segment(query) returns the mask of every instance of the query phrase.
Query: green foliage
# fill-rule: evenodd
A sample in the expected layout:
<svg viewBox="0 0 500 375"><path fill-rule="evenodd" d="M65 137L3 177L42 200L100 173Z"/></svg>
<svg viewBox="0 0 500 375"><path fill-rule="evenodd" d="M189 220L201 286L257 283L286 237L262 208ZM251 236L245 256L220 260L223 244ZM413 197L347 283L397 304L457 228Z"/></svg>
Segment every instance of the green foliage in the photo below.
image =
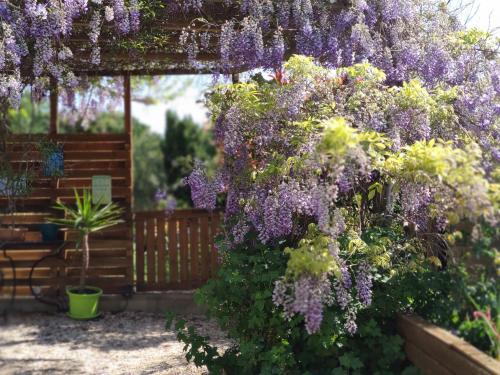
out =
<svg viewBox="0 0 500 375"><path fill-rule="evenodd" d="M339 117L335 117L324 121L319 124L322 129L322 136L321 141L318 145L317 149L320 153L324 154L338 162L346 158L349 151L358 148L362 149L372 160L373 163L382 162L388 153L387 148L390 143L388 139L382 134L372 131L367 131L361 132L348 124L345 118Z"/></svg>
<svg viewBox="0 0 500 375"><path fill-rule="evenodd" d="M449 142L431 140L416 142L409 146L405 146L401 152L390 155L379 167L398 183L408 181L442 188L440 193L435 196L436 204L435 209L447 214L451 223L455 223L464 218L476 219L482 217L488 220L494 220L495 214L495 209L498 205L497 186L488 182L480 165L481 151L475 143L466 144L463 149L455 147Z"/></svg>
<svg viewBox="0 0 500 375"><path fill-rule="evenodd" d="M166 190L176 198L179 207L188 207L192 206L190 192L187 186L183 183L183 179L191 173L194 163L198 160L204 162L209 172L214 170L216 159L216 149L213 143L211 133L208 129L204 129L189 117L181 119L173 112L169 111L166 115L166 126L165 139L161 146L163 155L165 182Z"/></svg>
<svg viewBox="0 0 500 375"><path fill-rule="evenodd" d="M359 85L371 85L375 84L382 83L386 80L386 76L383 71L375 67L368 62L356 64L352 66L339 69L338 73L339 75L346 74L348 78L355 81Z"/></svg>
<svg viewBox="0 0 500 375"><path fill-rule="evenodd" d="M284 252L289 255L287 267L287 274L296 280L301 274L309 274L317 276L334 273L339 276L339 266L329 250L329 246L332 242L331 238L319 230L315 224L310 224L307 233L304 238L300 240L297 248L285 248Z"/></svg>
<svg viewBox="0 0 500 375"><path fill-rule="evenodd" d="M204 337L185 325L184 321L177 321L173 328L177 330L179 340L186 344L187 358L198 366L206 365L213 374L221 374L223 368L226 374L309 374L313 375L348 374L400 374L405 365L402 339L395 332L394 314L398 305L387 299L390 285L383 283L376 291L376 299L381 302L374 308L367 309L358 319L359 331L353 338L343 334L342 312L335 305L326 309L321 331L313 335L308 335L303 328L303 317L297 316L288 321L283 316L280 309L272 302L272 293L275 281L284 274L289 259L280 248L271 248L255 243L252 247L241 247L222 252L222 263L217 276L197 292L197 301L208 308L209 315L216 320L234 342L233 346L224 352L208 344L208 338ZM174 320L170 314L166 328L171 327ZM310 239L314 244L318 240Z"/></svg>
<svg viewBox="0 0 500 375"><path fill-rule="evenodd" d="M491 248L498 229L486 226L482 228L482 236L471 254L490 254L481 269L471 274L462 266L451 266L438 272L433 264L427 261L416 251L401 229L374 226L367 229L362 238L349 232L339 238L339 252L352 252L351 257L369 254L376 257L391 254L391 267L381 263L374 276L373 301L371 306L358 312L358 332L353 336L346 335L343 326L343 312L335 305L325 308L322 329L316 334L308 335L303 328L303 318L297 315L288 321L272 300L274 284L290 267L290 259L301 254L301 247L309 246L314 254L328 245L314 227L309 228L308 234L298 248L285 251L280 247L271 247L258 244L255 233L248 237L253 246L241 246L228 250L220 242L221 265L217 276L197 292L197 301L207 307L209 316L215 319L228 334L234 344L225 352L209 344L209 338L201 336L183 322L177 322L178 339L186 344L187 358L198 366L206 366L214 374L285 374L313 374L419 374L418 370L408 365L403 348L403 341L396 331L395 317L397 313L415 312L431 322L447 328L492 355L498 355L498 343L491 339L482 322L473 318L473 311L490 309L494 321L498 315L496 270L491 269L491 259L498 254ZM167 328L171 327L174 316L170 316Z"/></svg>
<svg viewBox="0 0 500 375"><path fill-rule="evenodd" d="M47 134L49 130L50 116L50 110L48 100L43 100L37 103L32 101L29 95L26 94L22 96L21 107L17 110L10 108L8 114L8 118L9 130L15 133L32 134Z"/></svg>
<svg viewBox="0 0 500 375"><path fill-rule="evenodd" d="M84 190L81 198L75 188L75 193L76 209L60 202L53 207L56 209L65 213L64 219L56 218L51 218L49 222L71 229L78 231L82 237L91 233L94 233L118 224L122 222L121 217L123 210L115 203L110 203L103 206L100 202L94 204L92 200L92 194L89 190Z"/></svg>
<svg viewBox="0 0 500 375"><path fill-rule="evenodd" d="M419 108L426 111L430 111L431 106L434 104L433 99L420 80L414 79L408 82L404 82L402 88L394 88L391 90L395 92L395 100L398 105L403 109L414 108Z"/></svg>
<svg viewBox="0 0 500 375"><path fill-rule="evenodd" d="M284 65L284 69L289 73L291 80L304 79L316 79L318 75L326 74L328 70L316 64L313 57L311 57L300 55L292 55Z"/></svg>

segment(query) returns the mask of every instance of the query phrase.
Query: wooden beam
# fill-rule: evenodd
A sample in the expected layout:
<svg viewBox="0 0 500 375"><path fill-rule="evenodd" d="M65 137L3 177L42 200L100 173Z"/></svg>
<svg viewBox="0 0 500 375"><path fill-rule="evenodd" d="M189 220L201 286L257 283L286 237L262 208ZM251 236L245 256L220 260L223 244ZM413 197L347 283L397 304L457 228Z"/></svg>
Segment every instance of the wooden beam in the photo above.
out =
<svg viewBox="0 0 500 375"><path fill-rule="evenodd" d="M129 183L130 195L129 207L133 209L133 202L134 182L133 175L134 177L133 166L133 127L132 123L131 94L131 79L130 74L124 74L124 116L125 132L128 137L128 156L126 165L128 170L128 179ZM131 211L127 214L131 215Z"/></svg>
<svg viewBox="0 0 500 375"><path fill-rule="evenodd" d="M203 68L199 69L195 68L179 68L140 68L136 69L132 68L123 69L101 68L103 69L85 70L77 69L73 71L78 76L105 76L109 77L116 76L122 76L127 73L131 76L146 76L169 75L212 75L217 73L221 73L220 70L207 68ZM249 69L247 68L238 68L233 71L244 71Z"/></svg>
<svg viewBox="0 0 500 375"><path fill-rule="evenodd" d="M189 62L188 54L186 53L167 51L145 51L145 52L133 50L127 51L122 50L114 51L109 50L101 52L101 59L102 63L110 62L115 64L118 63L133 64L139 61L162 63L185 63ZM216 62L220 60L219 54L215 53L201 52L196 55L196 60L202 62ZM74 53L75 61L90 61L91 57L91 51L87 50L88 51L75 51Z"/></svg>
<svg viewBox="0 0 500 375"><path fill-rule="evenodd" d="M129 75L128 73L124 75L124 108L125 120L124 118L125 126L125 133L127 134L131 134L132 132L132 127L131 104L131 82L130 73Z"/></svg>
<svg viewBox="0 0 500 375"><path fill-rule="evenodd" d="M58 132L58 89L56 81L53 79L51 79L50 100L50 122L49 135L56 135Z"/></svg>

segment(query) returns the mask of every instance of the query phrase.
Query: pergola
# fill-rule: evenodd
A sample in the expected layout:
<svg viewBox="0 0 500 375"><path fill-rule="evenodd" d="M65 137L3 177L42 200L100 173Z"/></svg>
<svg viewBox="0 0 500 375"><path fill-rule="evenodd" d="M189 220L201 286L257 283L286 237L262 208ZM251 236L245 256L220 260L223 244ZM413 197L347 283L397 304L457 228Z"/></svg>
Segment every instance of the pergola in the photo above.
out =
<svg viewBox="0 0 500 375"><path fill-rule="evenodd" d="M221 27L227 20L232 19L238 20L242 18L237 7L227 5L221 0L213 0L205 3L202 9L183 12L174 12L167 6L153 15L142 14L140 32L120 35L112 25L107 24L103 26L98 42L101 53L99 64L92 64L91 59L93 45L89 41L88 35L90 19L81 19L73 24L73 33L62 42L73 51L73 58L68 67L78 76L98 77L123 76L125 84L125 120L126 130L129 130L130 100L130 77L144 75L153 76L164 75L211 74L222 72L218 63L220 58L218 49ZM210 37L210 42L203 50L196 54L196 64L191 61L188 54L178 41L183 31L199 33L207 33ZM224 74L232 74L235 80L238 72L246 71L246 67L224 68ZM54 95L52 95L51 106L53 116L57 111ZM52 120L51 132L56 121ZM29 71L24 71L25 76L29 76Z"/></svg>

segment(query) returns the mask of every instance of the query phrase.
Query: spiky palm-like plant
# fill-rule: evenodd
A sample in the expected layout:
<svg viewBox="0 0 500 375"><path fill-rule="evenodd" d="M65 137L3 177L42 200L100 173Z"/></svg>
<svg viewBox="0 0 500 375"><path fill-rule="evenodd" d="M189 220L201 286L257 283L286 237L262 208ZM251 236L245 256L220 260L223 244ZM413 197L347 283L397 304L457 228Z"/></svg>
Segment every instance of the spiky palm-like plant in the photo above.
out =
<svg viewBox="0 0 500 375"><path fill-rule="evenodd" d="M98 202L93 204L92 199L92 195L89 190L84 190L81 198L75 188L76 209L59 202L53 207L56 209L65 212L65 219L55 218L48 220L52 223L75 230L79 233L77 248L81 246L82 250L82 264L80 276L79 289L83 292L85 285L86 277L89 264L89 237L91 233L94 233L123 222L120 218L123 212L122 208L114 203L110 203L104 206Z"/></svg>

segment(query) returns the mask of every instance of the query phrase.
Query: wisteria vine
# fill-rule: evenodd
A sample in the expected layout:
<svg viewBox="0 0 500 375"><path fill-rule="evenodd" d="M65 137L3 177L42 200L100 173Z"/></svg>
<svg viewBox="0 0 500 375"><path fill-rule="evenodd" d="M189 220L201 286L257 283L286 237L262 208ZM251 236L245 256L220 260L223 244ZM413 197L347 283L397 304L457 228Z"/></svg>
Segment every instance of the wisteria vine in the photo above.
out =
<svg viewBox="0 0 500 375"><path fill-rule="evenodd" d="M283 52L293 43L295 50L315 58L294 56L270 78L256 77L245 83L217 88L209 100L215 123L215 135L225 153L221 175L227 176L226 231L221 251L250 247L255 239L268 246L282 249L289 257L286 274L276 282L272 300L288 320L297 315L303 316L306 330L311 334L320 330L324 309L333 305L344 311L344 330L354 335L357 312L372 303L373 270L395 267L401 247L436 258L443 234L454 229L458 222L497 224L499 203L499 141L498 42L489 33L463 29L454 17L431 1L353 1L351 5L341 10L324 2L298 1L282 4L280 37L266 38L270 12L258 12L251 2L245 2L250 20L240 27L228 23L221 36L221 56L225 65L258 64L255 59L262 58L260 65L274 68L269 44L281 38ZM379 224L382 216L385 222L405 229L406 239L400 244L383 237L367 240L367 233ZM204 173L197 167L189 180L194 197L208 197L215 193L212 180L195 178ZM283 30L291 25L297 30L292 40ZM247 35L257 24L262 28L251 36Z"/></svg>

